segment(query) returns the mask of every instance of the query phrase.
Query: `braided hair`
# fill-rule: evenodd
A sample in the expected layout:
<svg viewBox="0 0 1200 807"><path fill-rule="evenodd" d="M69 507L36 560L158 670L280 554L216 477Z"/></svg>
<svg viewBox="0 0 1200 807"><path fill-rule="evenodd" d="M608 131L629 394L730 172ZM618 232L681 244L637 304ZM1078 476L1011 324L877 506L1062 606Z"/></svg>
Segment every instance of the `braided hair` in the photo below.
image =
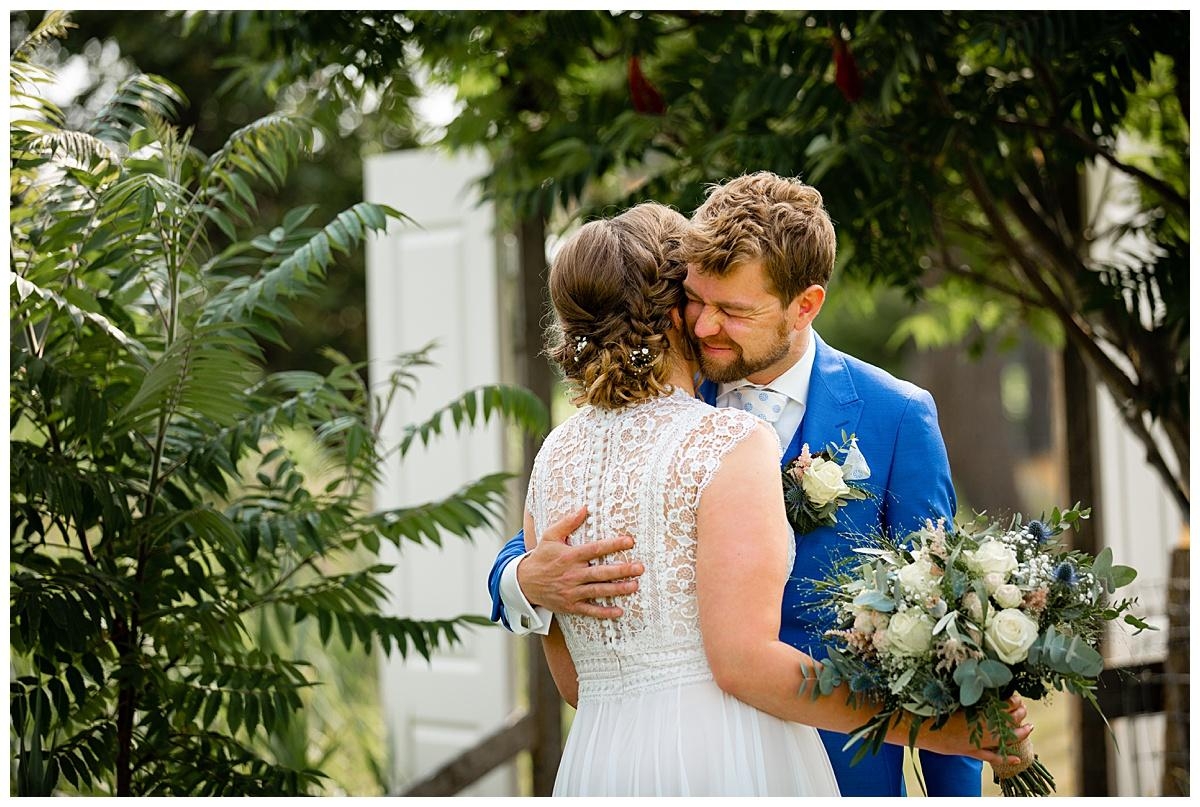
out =
<svg viewBox="0 0 1200 807"><path fill-rule="evenodd" d="M546 332L546 355L557 364L573 389L573 402L611 409L668 393L670 311L682 311L684 300L682 284L687 269L679 254L680 241L689 223L680 213L657 203L642 203L613 218L589 222L579 229L558 252L550 269L549 290L555 318Z"/></svg>

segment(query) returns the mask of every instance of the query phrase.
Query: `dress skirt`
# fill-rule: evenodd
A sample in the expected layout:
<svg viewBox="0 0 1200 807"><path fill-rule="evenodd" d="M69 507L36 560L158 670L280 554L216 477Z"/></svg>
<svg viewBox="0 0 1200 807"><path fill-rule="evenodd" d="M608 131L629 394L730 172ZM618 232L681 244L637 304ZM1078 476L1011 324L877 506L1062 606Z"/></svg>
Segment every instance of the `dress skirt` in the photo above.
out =
<svg viewBox="0 0 1200 807"><path fill-rule="evenodd" d="M587 698L581 693L578 709L570 730L554 788L555 796L838 796L838 787L823 745L815 728L777 719L724 693L711 679L627 695Z"/></svg>

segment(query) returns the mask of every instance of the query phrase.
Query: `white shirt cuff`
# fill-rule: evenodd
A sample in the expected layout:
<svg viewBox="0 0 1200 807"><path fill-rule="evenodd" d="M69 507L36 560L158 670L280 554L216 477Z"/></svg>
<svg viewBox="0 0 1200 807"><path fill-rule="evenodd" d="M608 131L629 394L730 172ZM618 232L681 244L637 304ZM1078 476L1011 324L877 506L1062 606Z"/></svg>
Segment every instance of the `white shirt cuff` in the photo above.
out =
<svg viewBox="0 0 1200 807"><path fill-rule="evenodd" d="M511 631L516 635L525 635L529 634L548 635L553 614L550 610L542 606L531 605L521 590L517 579L517 570L519 563L529 554L527 552L506 565L502 571L499 586L500 599L507 615Z"/></svg>

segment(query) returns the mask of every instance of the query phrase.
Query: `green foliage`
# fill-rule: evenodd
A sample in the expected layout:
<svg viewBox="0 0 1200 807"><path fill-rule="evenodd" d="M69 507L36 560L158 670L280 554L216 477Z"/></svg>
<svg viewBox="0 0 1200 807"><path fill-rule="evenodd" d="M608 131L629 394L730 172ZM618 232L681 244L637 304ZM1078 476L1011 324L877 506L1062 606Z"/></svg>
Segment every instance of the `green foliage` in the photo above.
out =
<svg viewBox="0 0 1200 807"><path fill-rule="evenodd" d="M1080 677L1097 677L1103 669L1103 657L1080 636L1056 633L1054 626L1050 626L1034 643L1029 649L1029 664L1035 666L1043 664L1056 672L1065 676Z"/></svg>
<svg viewBox="0 0 1200 807"><path fill-rule="evenodd" d="M495 160L483 189L516 215L602 215L648 198L690 211L702 199L704 184L758 169L802 177L819 187L837 225L845 272L902 289L913 300L928 300L901 332L926 345L998 337L1010 343L1028 329L1057 345L1069 341L1122 405L1122 413L1184 512L1188 503L1189 405L1188 25L1186 11L1117 12L871 11L397 12L358 18L358 12L280 12L269 25L299 35L286 50L313 63L346 58L345 40L356 44L365 76L387 63L420 64L457 90L461 108L441 139L447 146L486 146ZM661 109L639 102L641 83L633 74L633 59L664 101ZM1098 218L1100 196L1128 208L1116 222Z"/></svg>
<svg viewBox="0 0 1200 807"><path fill-rule="evenodd" d="M338 100L345 119L361 121L380 97L380 118L401 120L422 75L456 90L459 110L443 131L430 134L450 148L484 147L493 157L493 169L482 181L485 197L496 200L502 222L539 215L559 221L612 212L648 198L691 211L703 197L705 184L760 168L802 177L820 188L839 230L841 272L898 289L919 305L895 337L924 346L962 342L975 354L991 339L1008 346L1029 330L1056 346L1069 342L1121 405L1121 412L1183 511L1187 511L1190 450L1188 29L1186 11L1044 12L982 11L589 11L310 11L194 13L184 28L207 43L219 33L238 45L231 86L273 89L281 98L304 97L309 87ZM1101 197L1127 210L1114 221L1099 217ZM662 107L644 102L647 85L662 98Z"/></svg>
<svg viewBox="0 0 1200 807"><path fill-rule="evenodd" d="M992 659L967 659L954 670L953 679L959 686L959 701L964 706L974 706L981 698L985 690L1002 688L1012 680L1012 673L1001 663Z"/></svg>
<svg viewBox="0 0 1200 807"><path fill-rule="evenodd" d="M328 221L363 197L363 154L415 146L419 125L406 98L415 92L410 79L393 61L389 76L366 87L354 64L304 63L301 78L289 78L285 58L264 53L262 65L252 59L260 40L263 48L286 44L292 33L285 31L274 37L258 11L235 12L226 19L199 12L128 10L72 11L73 28L64 40L46 39L37 56L44 63L69 67L72 80L59 85L59 99L70 128L81 128L113 91L113 85L129 75L148 73L172 77L189 103L172 120L191 133L190 144L207 155L219 151L235 130L274 113L308 118L326 134L315 141L278 190L256 185L256 222L242 231L242 239L268 232L299 199L314 201L313 221ZM328 345L355 359L367 355L364 321L365 255L361 249L339 259L338 271L328 275L321 294L292 302L295 320L279 324L284 346L271 342L263 344L265 362L273 371L297 365L320 366L319 350ZM14 11L9 18L15 41L45 13L41 11Z"/></svg>
<svg viewBox="0 0 1200 807"><path fill-rule="evenodd" d="M429 363L429 347L401 357L384 394L373 394L361 379L362 366L330 352L330 372L265 373L261 343L276 340L296 301L321 291L328 269L402 214L382 206L357 204L317 229L303 225L313 209L298 208L259 236L258 188L278 187L311 141L313 127L303 119L270 115L235 132L207 158L169 120L184 99L174 84L149 75L125 81L85 129L72 131L43 91L52 76L30 62L27 42L13 51L10 79L11 248L10 505L11 733L13 794L85 793L127 795L295 795L320 792L325 775L305 754L281 756L269 741L302 720L306 693L319 683L314 664L286 637L312 624L321 645L426 656L486 620L472 615L420 621L381 614L386 567L372 558L382 544L465 536L496 521L505 478L492 475L425 505L371 513L363 505L388 453L377 428L397 390L413 390L416 368ZM534 431L545 428L546 414L527 392L489 387L467 393L448 407L456 430L502 416ZM307 435L328 460L319 479L303 472L288 435ZM28 42L60 33L66 16L52 11ZM439 427L425 423L414 431L428 439ZM264 629L286 640L260 643Z"/></svg>

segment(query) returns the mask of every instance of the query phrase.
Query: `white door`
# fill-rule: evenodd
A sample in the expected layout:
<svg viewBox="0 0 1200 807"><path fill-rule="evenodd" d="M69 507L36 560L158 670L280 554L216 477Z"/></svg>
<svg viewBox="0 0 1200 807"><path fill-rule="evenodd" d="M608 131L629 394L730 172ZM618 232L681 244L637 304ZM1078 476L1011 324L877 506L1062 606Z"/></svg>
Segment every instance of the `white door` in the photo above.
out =
<svg viewBox="0 0 1200 807"><path fill-rule="evenodd" d="M400 392L384 428L385 439L394 446L406 424L419 422L473 386L501 381L497 254L492 205L480 205L471 184L488 169L484 158L450 157L430 150L370 156L365 165L365 199L386 204L410 216L416 223L393 224L385 237L373 238L367 249L368 340L373 382L387 377L393 356L437 340L432 367L420 368L415 396ZM499 726L512 709L511 637L499 628L468 629L462 645L436 653L430 663L414 653L384 659L381 678L395 784L400 789L439 766ZM390 578L393 613L414 618L446 618L465 613L488 614L486 576L501 539L489 531L476 535L474 544L447 534L440 549L407 543L383 559L397 565ZM448 417L446 431L425 449L414 447L403 461L392 460L375 492L376 508L412 505L445 496L464 483L505 468L503 428L494 424L456 436ZM516 792L513 764L498 768L463 794L467 795L510 795Z"/></svg>

